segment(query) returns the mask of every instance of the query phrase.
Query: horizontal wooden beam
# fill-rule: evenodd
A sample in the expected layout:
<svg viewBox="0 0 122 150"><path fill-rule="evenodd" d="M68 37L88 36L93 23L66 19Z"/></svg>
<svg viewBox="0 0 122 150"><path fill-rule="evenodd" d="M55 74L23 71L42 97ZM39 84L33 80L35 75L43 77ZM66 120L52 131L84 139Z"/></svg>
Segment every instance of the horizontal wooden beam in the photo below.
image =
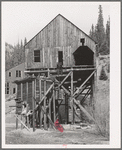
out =
<svg viewBox="0 0 122 150"><path fill-rule="evenodd" d="M25 69L28 71L33 70L31 71L36 71L41 70L39 71L48 70L56 70L58 68L32 68L30 69ZM92 68L90 67L94 68L96 66L94 65L73 65L72 68L85 68L83 67L88 68ZM62 69L68 69L72 67L66 67L62 66Z"/></svg>
<svg viewBox="0 0 122 150"><path fill-rule="evenodd" d="M89 68L93 67L94 68L96 66L92 65L74 65L71 67L75 68L79 68L80 66L80 68L89 67Z"/></svg>
<svg viewBox="0 0 122 150"><path fill-rule="evenodd" d="M91 70L95 70L97 68L74 68L70 69L62 69L63 72L68 72L73 70L74 71L84 71ZM45 73L49 71L47 70L26 70L23 72L28 73ZM54 70L50 70L50 73L57 73L57 70L55 68Z"/></svg>
<svg viewBox="0 0 122 150"><path fill-rule="evenodd" d="M64 84L71 84L71 81L67 82L64 82ZM73 81L73 83L77 83L77 81Z"/></svg>

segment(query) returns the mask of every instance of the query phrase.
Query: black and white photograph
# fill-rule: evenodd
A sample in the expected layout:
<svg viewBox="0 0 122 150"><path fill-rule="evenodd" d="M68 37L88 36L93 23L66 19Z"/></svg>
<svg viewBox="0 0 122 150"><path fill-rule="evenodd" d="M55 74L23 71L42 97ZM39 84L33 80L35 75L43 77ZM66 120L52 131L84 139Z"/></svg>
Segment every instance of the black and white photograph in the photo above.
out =
<svg viewBox="0 0 122 150"><path fill-rule="evenodd" d="M1 18L2 22L2 48L1 52L2 66L2 147L5 148L87 148L120 148L121 129L120 122L120 75L120 7L120 2L103 2L99 1L94 2L68 1L35 1L2 1L1 6L2 14Z"/></svg>

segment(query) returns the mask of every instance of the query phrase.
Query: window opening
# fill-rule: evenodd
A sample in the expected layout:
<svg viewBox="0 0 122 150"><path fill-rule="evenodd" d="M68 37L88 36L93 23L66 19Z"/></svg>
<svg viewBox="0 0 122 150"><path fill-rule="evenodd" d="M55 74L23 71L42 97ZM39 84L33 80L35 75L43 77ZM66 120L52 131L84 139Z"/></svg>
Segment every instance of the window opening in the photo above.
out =
<svg viewBox="0 0 122 150"><path fill-rule="evenodd" d="M11 72L9 72L9 77L11 77Z"/></svg>
<svg viewBox="0 0 122 150"><path fill-rule="evenodd" d="M16 90L17 89L13 88L13 94L15 94Z"/></svg>
<svg viewBox="0 0 122 150"><path fill-rule="evenodd" d="M5 94L9 94L9 83L7 83L9 82L5 83Z"/></svg>
<svg viewBox="0 0 122 150"><path fill-rule="evenodd" d="M20 70L16 70L16 77L21 77L21 71Z"/></svg>
<svg viewBox="0 0 122 150"><path fill-rule="evenodd" d="M58 58L59 64L60 62L63 66L63 52L62 51L58 51Z"/></svg>
<svg viewBox="0 0 122 150"><path fill-rule="evenodd" d="M34 62L40 62L40 50L35 50L34 53Z"/></svg>

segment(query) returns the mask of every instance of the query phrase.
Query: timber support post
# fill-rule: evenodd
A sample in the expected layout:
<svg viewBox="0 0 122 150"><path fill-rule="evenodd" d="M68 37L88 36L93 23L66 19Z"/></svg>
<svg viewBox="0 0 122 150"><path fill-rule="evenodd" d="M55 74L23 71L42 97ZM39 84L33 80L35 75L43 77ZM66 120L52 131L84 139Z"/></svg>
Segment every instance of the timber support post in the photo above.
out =
<svg viewBox="0 0 122 150"><path fill-rule="evenodd" d="M23 101L23 84L21 82L21 101ZM23 127L22 122L21 124L21 130ZM22 114L21 116L21 122L22 120Z"/></svg>
<svg viewBox="0 0 122 150"><path fill-rule="evenodd" d="M35 130L35 101L34 96L35 98L34 93L35 95L34 89L35 91L34 86L34 81L32 81L32 101L33 113L33 133Z"/></svg>
<svg viewBox="0 0 122 150"><path fill-rule="evenodd" d="M49 100L49 115L51 119L51 97ZM51 123L49 123L49 127L51 128Z"/></svg>
<svg viewBox="0 0 122 150"><path fill-rule="evenodd" d="M18 129L18 119L16 117L16 129ZM18 115L17 116L18 118Z"/></svg>
<svg viewBox="0 0 122 150"><path fill-rule="evenodd" d="M56 120L55 109L55 91L53 86L53 112L54 122L54 124Z"/></svg>
<svg viewBox="0 0 122 150"><path fill-rule="evenodd" d="M44 112L45 110L44 117L44 129L46 130L47 129L46 120L47 122L46 115L46 96L44 99ZM44 96L46 92L46 80L44 80Z"/></svg>
<svg viewBox="0 0 122 150"><path fill-rule="evenodd" d="M40 112L39 117L40 117L39 120L39 125L41 129L42 127L42 115L41 104L39 107L39 114ZM39 79L39 88L40 100L40 102L42 97L41 84L41 79Z"/></svg>
<svg viewBox="0 0 122 150"><path fill-rule="evenodd" d="M72 119L71 124L74 124L75 120L74 122L74 106L73 93L74 89L73 91L73 70L72 68L71 75L71 105L72 115Z"/></svg>

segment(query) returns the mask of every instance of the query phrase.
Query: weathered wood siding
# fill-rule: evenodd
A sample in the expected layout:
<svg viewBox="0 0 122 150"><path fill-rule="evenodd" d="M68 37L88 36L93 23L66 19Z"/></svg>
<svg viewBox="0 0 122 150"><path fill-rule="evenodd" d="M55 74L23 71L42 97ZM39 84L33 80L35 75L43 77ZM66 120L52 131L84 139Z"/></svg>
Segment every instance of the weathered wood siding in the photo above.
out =
<svg viewBox="0 0 122 150"><path fill-rule="evenodd" d="M58 51L63 51L63 65L64 67L69 66L69 67L73 65L74 63L74 59L72 54L80 45L81 47L80 38L85 38L85 45L87 45L94 53L95 51L95 42L90 38L83 32L73 24L62 16L60 15L59 15L55 18L31 40L29 41L25 47L26 65L24 66L28 69L35 68L49 68L56 67L58 58ZM40 54L41 62L34 62L34 50L40 50Z"/></svg>

